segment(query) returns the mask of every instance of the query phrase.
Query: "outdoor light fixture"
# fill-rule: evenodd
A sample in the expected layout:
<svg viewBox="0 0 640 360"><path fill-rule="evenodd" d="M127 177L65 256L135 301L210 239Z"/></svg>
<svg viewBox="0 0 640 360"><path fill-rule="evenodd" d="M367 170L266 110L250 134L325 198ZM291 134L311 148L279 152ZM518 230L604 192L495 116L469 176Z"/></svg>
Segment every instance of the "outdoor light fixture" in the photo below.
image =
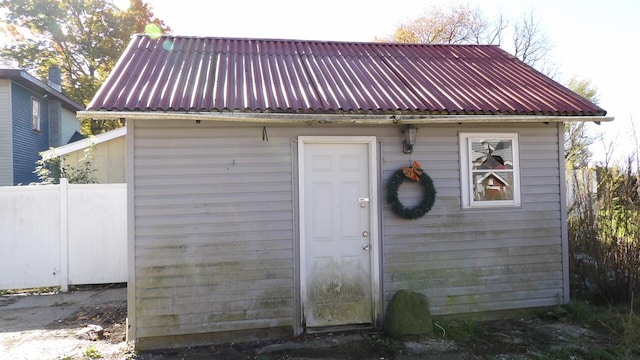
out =
<svg viewBox="0 0 640 360"><path fill-rule="evenodd" d="M402 130L402 134L403 152L407 154L412 153L413 147L416 142L417 132L417 128L413 125L406 125Z"/></svg>

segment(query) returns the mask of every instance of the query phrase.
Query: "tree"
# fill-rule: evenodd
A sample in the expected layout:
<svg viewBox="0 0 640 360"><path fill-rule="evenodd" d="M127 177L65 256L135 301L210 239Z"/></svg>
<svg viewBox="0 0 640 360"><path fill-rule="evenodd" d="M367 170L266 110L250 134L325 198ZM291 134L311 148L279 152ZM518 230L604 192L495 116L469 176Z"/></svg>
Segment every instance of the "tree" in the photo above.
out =
<svg viewBox="0 0 640 360"><path fill-rule="evenodd" d="M501 13L494 19L486 19L478 8L467 5L453 5L447 8L433 6L426 11L424 15L416 19L400 25L396 30L391 40L398 42L409 43L481 44L501 45L508 31L512 32L512 45L514 55L524 62L532 66L539 66L541 61L546 60L548 53L551 49L551 45L544 32L535 20L533 13L524 14L512 27Z"/></svg>
<svg viewBox="0 0 640 360"><path fill-rule="evenodd" d="M594 143L594 137L589 134L585 122L580 121L578 122L569 122L564 124L564 140L565 162L567 170L577 169L587 167L592 155L588 147ZM595 104L597 104L599 100L598 92L597 88L593 86L590 80L581 80L574 76L568 82L567 87L576 93Z"/></svg>
<svg viewBox="0 0 640 360"><path fill-rule="evenodd" d="M501 13L496 18L491 20L484 17L478 7L472 7L468 5L453 5L447 8L433 6L421 17L400 25L396 30L391 40L398 42L413 43L479 44L490 44L502 46L507 33L511 32L513 54L523 62L545 73L551 77L554 70L549 66L548 54L551 49L549 40L531 12L524 14L511 26ZM588 148L594 141L593 137L589 136L584 122L574 122L565 124L565 160L568 168L578 168L586 166L591 158L591 154ZM572 90L594 103L598 101L597 91L589 81L579 80L574 77L569 82L568 87Z"/></svg>
<svg viewBox="0 0 640 360"><path fill-rule="evenodd" d="M487 22L481 15L477 8L473 9L464 5L452 6L446 11L441 8L433 6L427 14L414 20L399 26L394 35L395 42L412 43L444 43L448 44L471 43L478 43L480 39L478 38L487 26Z"/></svg>
<svg viewBox="0 0 640 360"><path fill-rule="evenodd" d="M514 55L521 60L529 65L536 67L540 62L545 60L551 48L550 44L544 32L535 19L533 12L524 14L515 24L513 35L513 43Z"/></svg>
<svg viewBox="0 0 640 360"><path fill-rule="evenodd" d="M143 33L146 24L154 23L164 31L170 30L162 21L154 17L149 5L140 0L130 0L130 7L124 11L117 8L111 0L0 0L0 13L6 12L6 20L0 31L6 35L10 41L0 52L0 56L15 62L19 67L34 74L44 80L51 65L58 65L62 71L62 88L65 95L84 106L88 103L113 67L134 33ZM99 132L109 124L98 123L91 126L91 133ZM116 122L110 127L118 127Z"/></svg>
<svg viewBox="0 0 640 360"><path fill-rule="evenodd" d="M60 184L60 178L67 178L70 184L91 184L98 183L98 179L93 174L98 170L94 167L93 160L94 160L93 153L95 148L92 146L82 159L78 165L74 166L66 164L66 156L60 156L51 158L47 160L42 160L42 153L40 160L36 161L35 173L41 181L38 183L32 183L32 185L39 185Z"/></svg>

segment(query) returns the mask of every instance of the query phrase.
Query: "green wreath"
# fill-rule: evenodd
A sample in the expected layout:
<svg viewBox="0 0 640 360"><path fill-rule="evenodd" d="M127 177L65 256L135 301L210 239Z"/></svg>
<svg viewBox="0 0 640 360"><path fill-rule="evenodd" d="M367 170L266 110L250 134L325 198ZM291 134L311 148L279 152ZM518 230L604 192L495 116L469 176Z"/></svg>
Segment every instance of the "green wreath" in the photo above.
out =
<svg viewBox="0 0 640 360"><path fill-rule="evenodd" d="M403 169L397 170L391 177L387 185L387 200L390 205L393 212L400 217L412 220L419 218L426 214L432 207L435 201L436 195L436 191L431 178L421 169L416 166L408 169L415 171L412 177L406 175ZM424 190L424 195L420 203L415 208L406 208L398 198L398 189L405 179L409 179L414 181L418 181L422 186Z"/></svg>

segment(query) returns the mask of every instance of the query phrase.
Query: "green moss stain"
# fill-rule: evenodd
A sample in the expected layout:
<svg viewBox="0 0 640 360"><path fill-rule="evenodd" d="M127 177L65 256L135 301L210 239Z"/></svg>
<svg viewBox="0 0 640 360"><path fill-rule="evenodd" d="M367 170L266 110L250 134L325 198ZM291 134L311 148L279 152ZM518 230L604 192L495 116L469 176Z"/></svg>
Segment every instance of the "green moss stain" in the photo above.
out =
<svg viewBox="0 0 640 360"><path fill-rule="evenodd" d="M307 285L307 316L312 316L311 326L325 326L367 322L371 322L371 298L369 280L362 270L349 272L342 270L346 267L332 260L332 264L326 264L322 268L316 267L309 277Z"/></svg>

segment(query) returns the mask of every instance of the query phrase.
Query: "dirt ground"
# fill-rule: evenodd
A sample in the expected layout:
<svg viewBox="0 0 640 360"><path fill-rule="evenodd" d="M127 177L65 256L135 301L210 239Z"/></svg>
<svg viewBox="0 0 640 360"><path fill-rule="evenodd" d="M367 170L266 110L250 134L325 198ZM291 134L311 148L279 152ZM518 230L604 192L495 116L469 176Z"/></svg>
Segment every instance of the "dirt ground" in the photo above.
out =
<svg viewBox="0 0 640 360"><path fill-rule="evenodd" d="M122 286L109 286L107 287L87 287L67 293L49 292L22 292L0 296L0 359L57 359L126 359L129 348L126 342L126 289Z"/></svg>
<svg viewBox="0 0 640 360"><path fill-rule="evenodd" d="M135 359L155 360L162 359L220 359L224 360L247 359L272 360L289 359L341 359L452 360L491 359L499 360L524 359L563 359L578 360L615 358L602 355L613 354L613 346L606 337L592 330L580 326L566 319L545 319L537 316L532 318L467 323L463 322L449 323L431 337L415 338L396 340L391 339L378 332L369 332L335 333L308 335L293 339L232 344L143 352L136 354ZM457 332L455 341L445 332L447 327Z"/></svg>
<svg viewBox="0 0 640 360"><path fill-rule="evenodd" d="M306 335L297 338L140 352L133 351L132 346L126 343L126 298L121 298L127 289L115 290L118 297L99 300L104 293L94 290L97 294L83 297L74 304L75 298L54 298L58 295L5 295L0 297L0 359L143 359L148 360L171 359L255 359L264 360L287 359L523 359L591 359L608 358L601 354L613 354L613 344L602 334L574 323L562 311L531 315L525 318L483 322L457 321L436 323L434 336L397 340L385 337L383 333L371 331L346 332ZM16 306L27 300L29 296L49 296L50 309L61 311L58 319L44 307L40 315L38 306ZM44 326L25 326L26 321L32 317L45 317L52 316ZM80 291L75 297L84 295Z"/></svg>

